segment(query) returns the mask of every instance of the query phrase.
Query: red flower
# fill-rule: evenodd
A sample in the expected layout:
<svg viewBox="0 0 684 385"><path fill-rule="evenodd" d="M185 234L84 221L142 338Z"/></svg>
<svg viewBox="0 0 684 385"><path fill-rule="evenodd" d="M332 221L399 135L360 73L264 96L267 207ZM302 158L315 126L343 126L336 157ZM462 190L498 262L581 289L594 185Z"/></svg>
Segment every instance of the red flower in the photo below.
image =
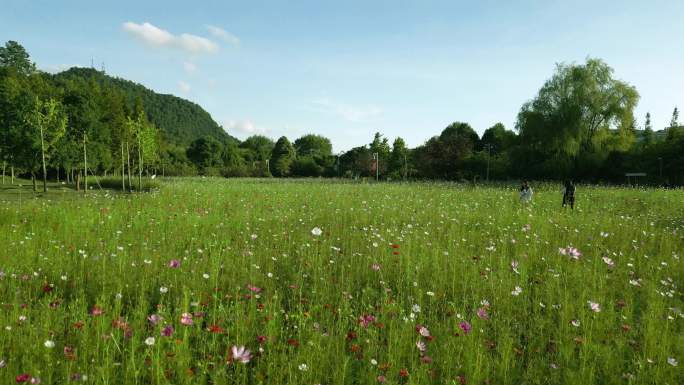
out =
<svg viewBox="0 0 684 385"><path fill-rule="evenodd" d="M218 334L223 333L226 331L221 327L215 324L214 324L210 326L209 326L208 330L209 332Z"/></svg>
<svg viewBox="0 0 684 385"><path fill-rule="evenodd" d="M401 247L397 244L393 244L390 246L394 249L397 249Z"/></svg>
<svg viewBox="0 0 684 385"><path fill-rule="evenodd" d="M299 342L295 339L288 339L287 344L291 346L297 347L299 346Z"/></svg>
<svg viewBox="0 0 684 385"><path fill-rule="evenodd" d="M257 341L259 344L263 344L267 342L268 338L269 337L262 335L260 335L256 337Z"/></svg>
<svg viewBox="0 0 684 385"><path fill-rule="evenodd" d="M27 373L23 373L15 377L16 384L17 383L23 383L27 382L31 379L31 375Z"/></svg>
<svg viewBox="0 0 684 385"><path fill-rule="evenodd" d="M404 368L402 368L399 372L399 376L403 378L408 378L409 374L408 370Z"/></svg>

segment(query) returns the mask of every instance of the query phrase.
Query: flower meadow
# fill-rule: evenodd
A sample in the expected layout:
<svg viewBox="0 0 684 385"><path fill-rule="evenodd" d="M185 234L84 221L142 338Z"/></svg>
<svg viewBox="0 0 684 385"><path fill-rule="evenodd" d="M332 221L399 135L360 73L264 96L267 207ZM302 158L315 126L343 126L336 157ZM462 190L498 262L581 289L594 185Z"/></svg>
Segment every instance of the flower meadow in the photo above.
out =
<svg viewBox="0 0 684 385"><path fill-rule="evenodd" d="M0 209L0 384L63 384L684 384L684 193L680 190L649 190L580 186L575 210L563 209L557 186L538 186L532 203L520 204L515 187L472 187L442 183L388 184L195 178L162 180L159 192L123 195L99 190L86 196L66 193L19 201L3 197Z"/></svg>

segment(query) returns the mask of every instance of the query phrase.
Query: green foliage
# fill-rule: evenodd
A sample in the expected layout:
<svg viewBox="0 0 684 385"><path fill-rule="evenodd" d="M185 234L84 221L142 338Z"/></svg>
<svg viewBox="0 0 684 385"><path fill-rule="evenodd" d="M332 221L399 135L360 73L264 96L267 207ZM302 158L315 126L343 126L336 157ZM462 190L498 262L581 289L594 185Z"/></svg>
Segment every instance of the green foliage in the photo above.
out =
<svg viewBox="0 0 684 385"><path fill-rule="evenodd" d="M294 148L287 137L283 136L276 141L270 160L270 168L273 175L277 177L282 177L289 176L291 172L291 166L296 157L296 153Z"/></svg>
<svg viewBox="0 0 684 385"><path fill-rule="evenodd" d="M5 46L0 48L0 68L12 68L18 73L24 75L29 75L35 72L36 70L35 64L31 62L28 52L19 43L10 40L6 42Z"/></svg>

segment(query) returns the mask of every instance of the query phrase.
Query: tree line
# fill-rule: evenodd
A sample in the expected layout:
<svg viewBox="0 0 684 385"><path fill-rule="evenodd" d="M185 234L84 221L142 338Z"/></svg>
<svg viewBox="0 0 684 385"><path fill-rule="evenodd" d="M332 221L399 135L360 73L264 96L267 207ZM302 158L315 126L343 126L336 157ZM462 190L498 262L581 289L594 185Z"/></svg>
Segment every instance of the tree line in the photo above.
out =
<svg viewBox="0 0 684 385"><path fill-rule="evenodd" d="M135 83L105 75L101 70L76 68L54 75L38 71L23 46L10 40L0 50L0 158L4 183L18 174L41 181L45 190L49 179L71 183L87 192L88 175L110 176L118 179L123 190L141 189L143 175L206 175L232 177L334 177L391 179L487 180L515 178L623 182L627 172L644 172L646 183L684 185L684 127L679 124L679 112L675 107L669 127L654 132L649 113L641 127L633 113L640 96L633 86L614 78L612 69L600 59L588 59L584 64L558 64L551 78L545 82L535 97L521 107L513 131L498 122L479 135L468 123L455 122L416 148L409 148L400 136L391 141L378 131L368 144L334 155L330 139L310 133L291 141L284 136L274 140L257 134L241 142L223 131L200 106L176 97L157 94Z"/></svg>

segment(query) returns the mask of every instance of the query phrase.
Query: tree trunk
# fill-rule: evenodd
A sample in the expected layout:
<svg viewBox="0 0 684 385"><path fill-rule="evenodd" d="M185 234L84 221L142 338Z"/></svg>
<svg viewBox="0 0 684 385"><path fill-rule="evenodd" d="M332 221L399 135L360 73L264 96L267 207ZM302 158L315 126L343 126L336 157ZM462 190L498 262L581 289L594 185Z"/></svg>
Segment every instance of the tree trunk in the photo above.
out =
<svg viewBox="0 0 684 385"><path fill-rule="evenodd" d="M126 191L125 176L125 170L124 151L124 145L122 140L121 145L121 177L122 187L122 191Z"/></svg>
<svg viewBox="0 0 684 385"><path fill-rule="evenodd" d="M5 182L5 176L6 166L6 162L4 161L3 160L2 177L2 183L4 186Z"/></svg>
<svg viewBox="0 0 684 385"><path fill-rule="evenodd" d="M132 192L132 177L131 172L130 153L129 144L127 140L126 145L127 160L128 176L128 184L129 192Z"/></svg>
<svg viewBox="0 0 684 385"><path fill-rule="evenodd" d="M142 152L140 140L140 135L138 135L138 175L139 178L138 183L138 192L142 191L142 169L143 165L142 156Z"/></svg>
<svg viewBox="0 0 684 385"><path fill-rule="evenodd" d="M9 168L11 168L11 184L14 184L14 179L15 175L14 173L14 169L13 165Z"/></svg>
<svg viewBox="0 0 684 385"><path fill-rule="evenodd" d="M36 179L35 174L32 170L31 175L33 188L33 192L37 192L37 190Z"/></svg>
<svg viewBox="0 0 684 385"><path fill-rule="evenodd" d="M76 175L76 190L79 191L80 191L80 179L81 181L80 175L81 177L80 170Z"/></svg>
<svg viewBox="0 0 684 385"><path fill-rule="evenodd" d="M56 174L57 182L59 185L60 179L60 169L58 166L56 169Z"/></svg>
<svg viewBox="0 0 684 385"><path fill-rule="evenodd" d="M47 192L47 177L46 166L45 155L44 136L42 124L39 124L40 131L41 147L42 170L43 174L43 192Z"/></svg>
<svg viewBox="0 0 684 385"><path fill-rule="evenodd" d="M87 176L88 172L87 163L87 157L86 140L87 136L84 132L83 140L84 160L84 194L87 194L88 185L87 182Z"/></svg>

